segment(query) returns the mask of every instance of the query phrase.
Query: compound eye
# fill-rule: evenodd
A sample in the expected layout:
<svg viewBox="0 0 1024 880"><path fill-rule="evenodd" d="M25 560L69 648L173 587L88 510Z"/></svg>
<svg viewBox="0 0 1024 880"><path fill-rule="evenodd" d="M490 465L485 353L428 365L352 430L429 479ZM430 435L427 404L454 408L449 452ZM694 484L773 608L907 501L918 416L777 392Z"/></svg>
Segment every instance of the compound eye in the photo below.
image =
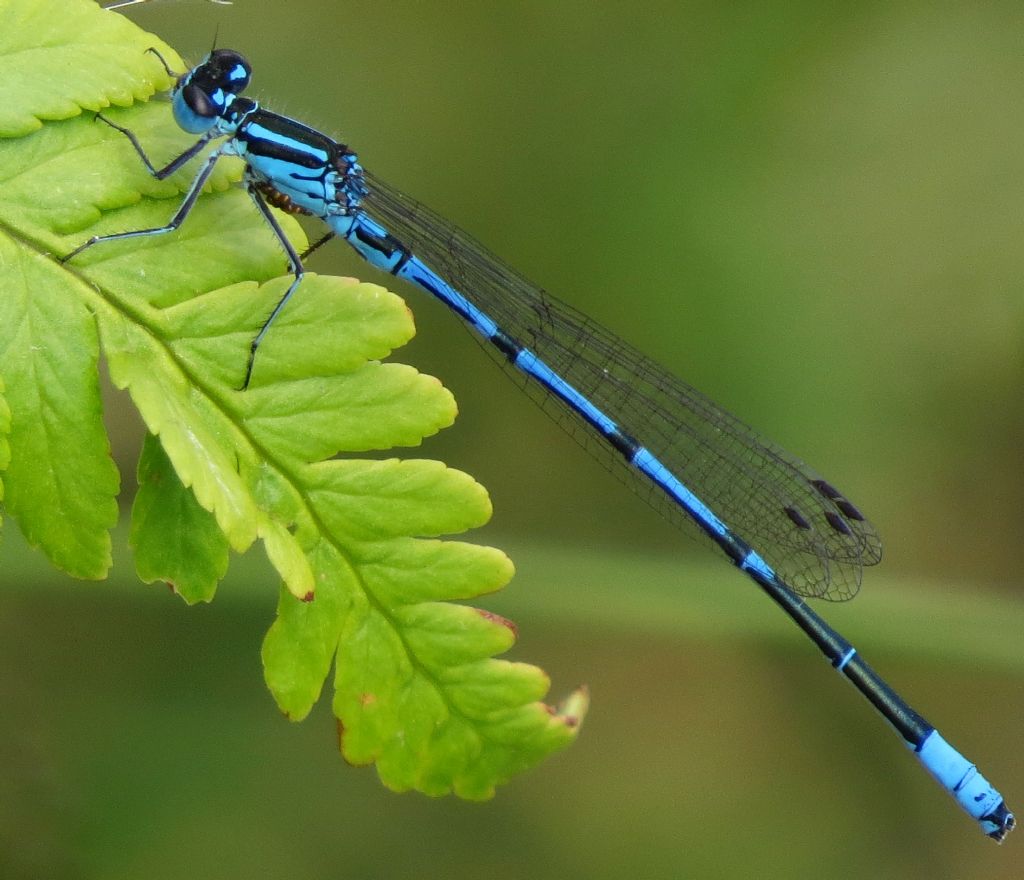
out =
<svg viewBox="0 0 1024 880"><path fill-rule="evenodd" d="M207 63L215 72L215 77L219 85L227 91L233 94L238 94L248 86L251 76L251 67L245 58L238 52L228 49L218 49L212 52Z"/></svg>
<svg viewBox="0 0 1024 880"><path fill-rule="evenodd" d="M216 117L220 108L202 88L192 82L184 86L181 95L188 108L199 117L206 119Z"/></svg>

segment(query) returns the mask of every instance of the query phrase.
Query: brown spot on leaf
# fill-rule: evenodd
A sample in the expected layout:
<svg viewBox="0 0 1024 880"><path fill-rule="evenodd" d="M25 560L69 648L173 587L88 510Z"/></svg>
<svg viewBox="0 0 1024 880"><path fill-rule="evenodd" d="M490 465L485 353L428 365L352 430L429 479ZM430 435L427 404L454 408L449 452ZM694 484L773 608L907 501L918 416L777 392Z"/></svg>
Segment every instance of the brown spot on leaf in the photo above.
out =
<svg viewBox="0 0 1024 880"><path fill-rule="evenodd" d="M476 609L478 614L488 620L511 631L514 637L518 640L518 629L514 622L497 614L481 609Z"/></svg>

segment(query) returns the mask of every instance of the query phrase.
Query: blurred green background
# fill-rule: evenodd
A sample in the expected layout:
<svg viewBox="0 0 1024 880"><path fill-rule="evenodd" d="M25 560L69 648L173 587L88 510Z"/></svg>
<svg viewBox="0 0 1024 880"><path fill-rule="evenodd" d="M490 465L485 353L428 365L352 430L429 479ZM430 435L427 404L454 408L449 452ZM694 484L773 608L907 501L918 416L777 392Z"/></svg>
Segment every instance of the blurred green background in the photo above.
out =
<svg viewBox="0 0 1024 880"><path fill-rule="evenodd" d="M1024 9L1017 3L847 3L363 2L237 0L232 8L171 0L128 12L197 61L213 41L244 51L255 65L254 95L354 145L366 165L465 227L515 266L599 319L823 472L871 515L886 541L886 557L854 604L818 608L1022 810L1024 806L1024 604L1020 583L1024 344L1024 175L1021 170ZM531 406L443 309L406 289L420 334L398 357L442 378L460 400L459 423L421 451L473 473L492 492L494 523L471 537L506 548L520 571L510 589L481 603L518 621L521 639L511 656L542 664L553 678L553 698L586 681L595 702L578 743L480 805L385 792L371 769L349 769L338 756L326 706L299 726L282 719L260 681L259 646L276 604L276 580L258 554L237 561L216 603L190 610L164 589L138 585L121 539L113 581L89 585L61 579L6 526L0 606L0 877L643 878L1019 878L1023 837L1000 849L984 838L790 624L735 571L661 521ZM117 456L130 489L140 430L124 396L111 394L108 407ZM380 280L337 244L317 254L312 268Z"/></svg>

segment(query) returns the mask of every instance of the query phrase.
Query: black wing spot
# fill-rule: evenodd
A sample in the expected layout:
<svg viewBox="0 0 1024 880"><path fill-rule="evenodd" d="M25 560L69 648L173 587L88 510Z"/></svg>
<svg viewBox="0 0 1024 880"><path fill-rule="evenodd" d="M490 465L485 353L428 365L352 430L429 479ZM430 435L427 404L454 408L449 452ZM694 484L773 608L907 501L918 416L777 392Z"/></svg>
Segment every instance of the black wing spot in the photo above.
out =
<svg viewBox="0 0 1024 880"><path fill-rule="evenodd" d="M842 494L833 486L826 481L821 479L817 479L810 482L825 498L834 501L842 497Z"/></svg>
<svg viewBox="0 0 1024 880"><path fill-rule="evenodd" d="M830 526L838 533L847 536L852 534L850 527L840 515L832 511L825 512L825 517Z"/></svg>
<svg viewBox="0 0 1024 880"><path fill-rule="evenodd" d="M859 522L863 522L865 518L858 508L846 499L840 499L836 500L836 506L847 519Z"/></svg>
<svg viewBox="0 0 1024 880"><path fill-rule="evenodd" d="M784 511L788 518L799 528L805 530L810 530L811 526L808 520L795 508L787 506L783 508Z"/></svg>

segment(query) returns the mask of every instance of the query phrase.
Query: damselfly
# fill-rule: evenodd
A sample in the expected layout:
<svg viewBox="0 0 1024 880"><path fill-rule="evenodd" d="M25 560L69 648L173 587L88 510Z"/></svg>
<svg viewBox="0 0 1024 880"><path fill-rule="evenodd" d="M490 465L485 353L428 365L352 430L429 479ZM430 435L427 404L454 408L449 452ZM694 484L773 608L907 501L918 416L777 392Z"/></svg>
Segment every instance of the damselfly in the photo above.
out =
<svg viewBox="0 0 1024 880"><path fill-rule="evenodd" d="M172 232L187 218L219 158L234 154L245 161L244 185L286 253L293 281L252 342L242 387L251 381L260 343L303 279L303 259L284 234L271 208L318 218L376 268L407 281L443 302L475 330L510 370L524 376L541 405L598 457L629 475L637 492L672 519L696 527L788 614L833 664L895 728L927 769L992 838L1001 841L1015 823L1000 794L863 660L852 646L799 598L849 599L859 588L863 566L879 562L882 548L876 532L857 507L829 482L586 316L532 284L459 229L364 170L354 151L317 130L265 109L242 93L250 82L251 66L235 51L220 48L178 78L172 93L174 117L181 128L200 137L194 145L162 167L155 167L132 132L104 119L128 138L151 173L162 180L198 155L212 141L222 139L203 161L178 210L165 226L94 237L75 249L65 260L98 243Z"/></svg>

